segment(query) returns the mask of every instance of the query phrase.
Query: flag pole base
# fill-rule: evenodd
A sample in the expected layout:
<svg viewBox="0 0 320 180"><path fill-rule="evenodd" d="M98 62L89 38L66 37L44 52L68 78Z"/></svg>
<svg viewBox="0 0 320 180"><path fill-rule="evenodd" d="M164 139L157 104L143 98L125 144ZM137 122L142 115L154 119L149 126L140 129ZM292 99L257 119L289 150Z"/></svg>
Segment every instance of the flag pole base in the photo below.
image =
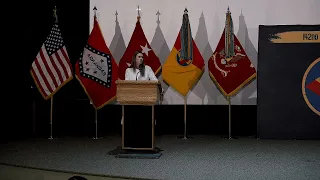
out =
<svg viewBox="0 0 320 180"><path fill-rule="evenodd" d="M239 139L236 137L228 136L224 136L223 139L227 139L232 140Z"/></svg>
<svg viewBox="0 0 320 180"><path fill-rule="evenodd" d="M97 135L91 138L92 139L96 139L94 140L100 139L103 137L98 137Z"/></svg>
<svg viewBox="0 0 320 180"><path fill-rule="evenodd" d="M194 137L188 136L178 136L177 139L187 140L188 139L192 139Z"/></svg>
<svg viewBox="0 0 320 180"><path fill-rule="evenodd" d="M48 140L53 140L58 138L49 137Z"/></svg>
<svg viewBox="0 0 320 180"><path fill-rule="evenodd" d="M94 139L95 140L103 138L104 137L95 137L89 136L86 138L90 139Z"/></svg>

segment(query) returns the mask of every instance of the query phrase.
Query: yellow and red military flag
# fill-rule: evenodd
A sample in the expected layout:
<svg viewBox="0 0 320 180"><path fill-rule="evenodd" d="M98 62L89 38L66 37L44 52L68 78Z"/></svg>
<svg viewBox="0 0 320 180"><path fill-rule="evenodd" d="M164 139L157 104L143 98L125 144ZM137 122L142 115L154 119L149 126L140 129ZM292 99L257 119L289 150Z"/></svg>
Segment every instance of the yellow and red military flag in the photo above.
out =
<svg viewBox="0 0 320 180"><path fill-rule="evenodd" d="M225 27L220 40L213 54L210 58L208 62L208 66L209 74L211 78L225 97L235 96L241 89L256 77L256 70L234 33L233 23L232 20L231 13L228 8L226 15Z"/></svg>
<svg viewBox="0 0 320 180"><path fill-rule="evenodd" d="M164 81L169 84L169 85L183 96L187 95L190 89L197 83L203 72L205 64L204 60L195 43L192 36L188 14L187 8L184 10L183 20L181 28L174 45L167 59L163 65L162 70L162 76Z"/></svg>

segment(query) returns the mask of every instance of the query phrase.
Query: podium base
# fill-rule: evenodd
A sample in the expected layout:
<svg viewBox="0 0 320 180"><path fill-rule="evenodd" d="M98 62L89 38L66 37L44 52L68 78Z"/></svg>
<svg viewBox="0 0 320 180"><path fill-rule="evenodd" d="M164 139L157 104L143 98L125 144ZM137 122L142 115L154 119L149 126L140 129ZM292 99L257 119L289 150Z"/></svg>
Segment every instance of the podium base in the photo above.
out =
<svg viewBox="0 0 320 180"><path fill-rule="evenodd" d="M108 155L113 155L117 158L123 158L140 159L158 159L160 158L162 154L161 151L163 151L159 148L155 147L155 149L153 150L130 150L122 149L121 146L118 146L117 148L108 152Z"/></svg>
<svg viewBox="0 0 320 180"><path fill-rule="evenodd" d="M143 151L144 150L150 150L154 149L154 106L132 105L123 106L123 111L122 134L122 148L124 149L139 150ZM132 115L137 113L139 111L139 118Z"/></svg>

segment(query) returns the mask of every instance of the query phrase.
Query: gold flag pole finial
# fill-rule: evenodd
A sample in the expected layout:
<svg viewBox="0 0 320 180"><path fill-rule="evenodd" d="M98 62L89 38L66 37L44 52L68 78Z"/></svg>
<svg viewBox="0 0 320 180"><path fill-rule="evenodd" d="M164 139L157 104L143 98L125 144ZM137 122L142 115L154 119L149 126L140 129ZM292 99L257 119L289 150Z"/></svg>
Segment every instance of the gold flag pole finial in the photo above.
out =
<svg viewBox="0 0 320 180"><path fill-rule="evenodd" d="M157 16L157 23L159 26L160 22L160 18L161 12L160 14L159 9L156 14Z"/></svg>
<svg viewBox="0 0 320 180"><path fill-rule="evenodd" d="M94 17L96 17L96 13L97 9L95 5L93 9L94 11Z"/></svg>
<svg viewBox="0 0 320 180"><path fill-rule="evenodd" d="M140 10L141 10L139 6L139 4L137 8L138 14L137 19L139 22L141 18L140 14Z"/></svg>
<svg viewBox="0 0 320 180"><path fill-rule="evenodd" d="M184 11L184 14L188 14L187 6Z"/></svg>
<svg viewBox="0 0 320 180"><path fill-rule="evenodd" d="M230 9L229 6L228 6L226 14L227 16L231 15Z"/></svg>
<svg viewBox="0 0 320 180"><path fill-rule="evenodd" d="M118 14L117 10L115 14L116 18L116 22L118 22Z"/></svg>
<svg viewBox="0 0 320 180"><path fill-rule="evenodd" d="M53 10L53 15L55 19L55 22L58 22L57 10L56 5Z"/></svg>

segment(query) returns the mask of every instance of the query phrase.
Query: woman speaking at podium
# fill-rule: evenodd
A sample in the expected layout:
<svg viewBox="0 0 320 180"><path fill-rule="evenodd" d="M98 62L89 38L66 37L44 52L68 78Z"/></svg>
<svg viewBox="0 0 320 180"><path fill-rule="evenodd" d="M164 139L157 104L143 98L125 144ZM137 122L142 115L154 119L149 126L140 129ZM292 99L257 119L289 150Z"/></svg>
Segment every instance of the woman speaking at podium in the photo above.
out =
<svg viewBox="0 0 320 180"><path fill-rule="evenodd" d="M142 52L138 51L136 51L133 56L132 59L130 67L127 68L125 74L125 80L158 80L150 66L144 64L143 56Z"/></svg>
<svg viewBox="0 0 320 180"><path fill-rule="evenodd" d="M143 150L150 149L154 150L154 125L156 124L156 120L153 120L154 116L154 106L133 105L123 107L123 116L121 121L123 134L122 146L123 149L139 149ZM125 75L125 80L132 81L158 81L158 80L153 71L152 68L144 63L143 53L137 50L133 55L131 63L126 70ZM163 91L159 83L160 97L160 103L161 105ZM140 111L138 117L131 115L136 113ZM126 118L125 122L123 122L125 116Z"/></svg>
<svg viewBox="0 0 320 180"><path fill-rule="evenodd" d="M126 69L125 76L125 80L132 80L136 81L141 80L151 80L158 81L158 80L150 66L144 64L143 53L140 51L136 51L133 56L132 58L131 65ZM162 89L161 84L159 84L160 100L160 104L162 104L164 90Z"/></svg>

